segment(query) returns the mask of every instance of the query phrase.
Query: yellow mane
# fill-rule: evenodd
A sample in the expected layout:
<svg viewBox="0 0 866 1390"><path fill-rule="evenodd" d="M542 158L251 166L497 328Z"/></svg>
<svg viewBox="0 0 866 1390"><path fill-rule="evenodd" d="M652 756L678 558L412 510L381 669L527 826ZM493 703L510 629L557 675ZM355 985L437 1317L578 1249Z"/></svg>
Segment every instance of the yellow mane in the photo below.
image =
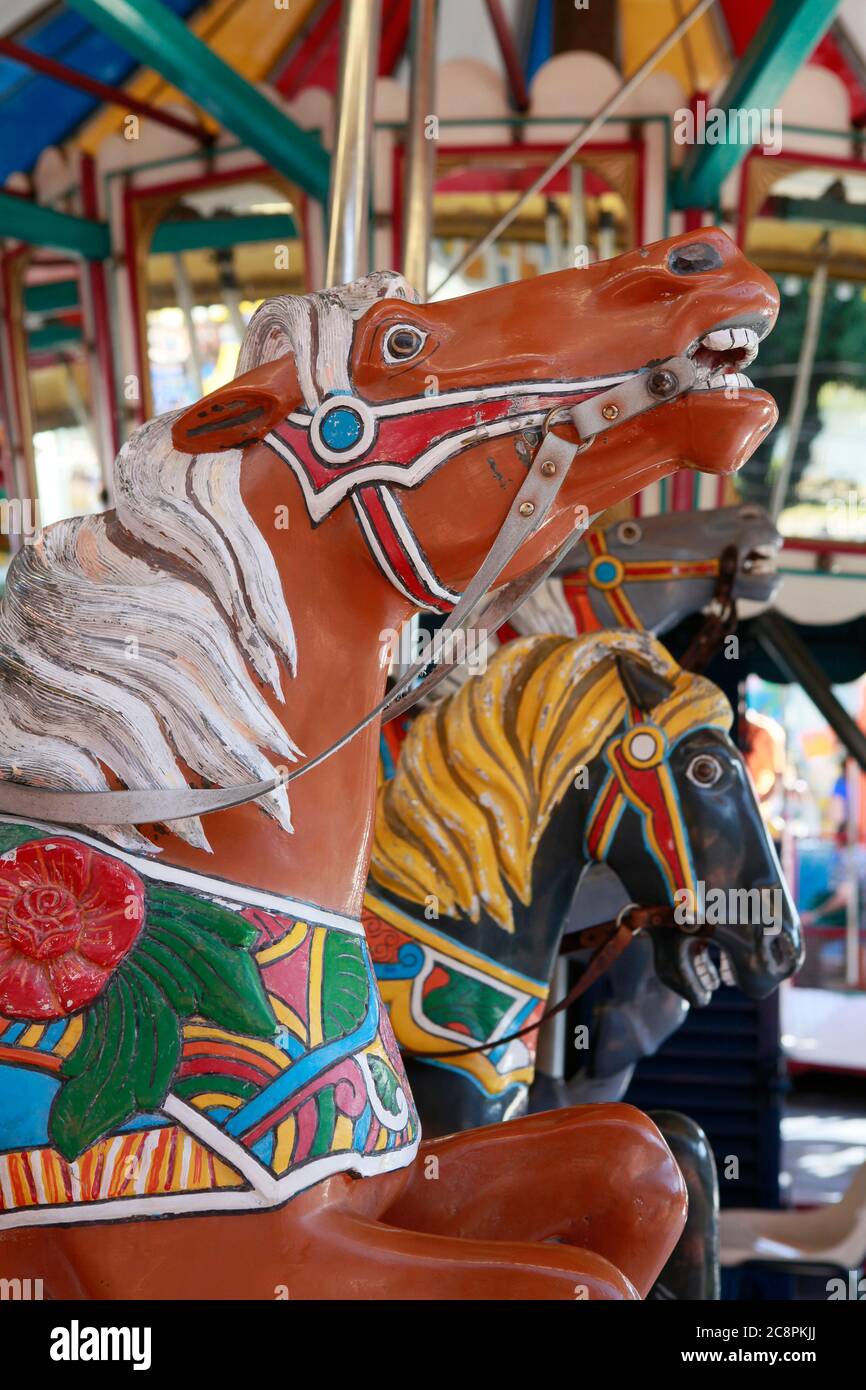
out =
<svg viewBox="0 0 866 1390"><path fill-rule="evenodd" d="M554 809L572 784L579 768L590 763L623 719L627 703L614 660L617 653L633 655L676 684L671 696L653 710L653 717L672 740L694 726L709 724L728 730L733 716L728 700L709 681L681 670L660 643L642 631L610 631L577 637L535 636L514 640L498 650L485 673L468 680L460 690L415 720L405 743L396 775L379 789L371 872L380 885L406 899L423 905L433 897L439 914L479 921L482 907L503 930L515 930L509 889L525 905L530 901L534 857Z"/></svg>

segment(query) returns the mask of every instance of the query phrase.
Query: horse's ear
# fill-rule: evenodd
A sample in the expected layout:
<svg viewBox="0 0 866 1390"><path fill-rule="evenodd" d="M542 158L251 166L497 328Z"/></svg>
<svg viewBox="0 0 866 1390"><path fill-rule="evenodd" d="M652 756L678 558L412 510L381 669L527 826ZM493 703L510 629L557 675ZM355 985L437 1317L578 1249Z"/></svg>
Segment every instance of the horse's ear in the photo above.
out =
<svg viewBox="0 0 866 1390"><path fill-rule="evenodd" d="M214 452L240 447L260 439L303 402L293 356L287 355L249 371L203 398L177 418L172 427L172 443L178 451L190 454Z"/></svg>
<svg viewBox="0 0 866 1390"><path fill-rule="evenodd" d="M615 659L621 682L629 701L641 711L648 713L665 700L669 698L675 689L674 683L654 670L644 662L623 654L618 654Z"/></svg>

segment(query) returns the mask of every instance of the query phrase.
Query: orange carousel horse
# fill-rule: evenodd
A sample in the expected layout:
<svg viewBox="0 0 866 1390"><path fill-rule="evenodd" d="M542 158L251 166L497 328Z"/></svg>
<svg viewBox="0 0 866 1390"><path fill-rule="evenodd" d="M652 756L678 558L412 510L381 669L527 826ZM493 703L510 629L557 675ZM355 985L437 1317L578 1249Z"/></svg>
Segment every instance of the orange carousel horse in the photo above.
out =
<svg viewBox="0 0 866 1390"><path fill-rule="evenodd" d="M725 472L743 464L776 418L774 403L736 371L746 363L730 326L763 337L777 316L776 290L719 230L703 229L603 263L420 307L402 278L382 272L338 289L265 303L251 320L235 381L186 412L145 424L119 454L115 512L54 525L14 559L0 619L0 1278L40 1278L50 1298L434 1298L631 1299L646 1294L682 1231L685 1199L681 1175L654 1124L627 1105L584 1106L424 1143L360 927L375 804L379 721L414 698L415 670L386 698L387 654L381 638L423 605L447 613L453 630L495 612L500 622L591 515L682 466Z"/></svg>

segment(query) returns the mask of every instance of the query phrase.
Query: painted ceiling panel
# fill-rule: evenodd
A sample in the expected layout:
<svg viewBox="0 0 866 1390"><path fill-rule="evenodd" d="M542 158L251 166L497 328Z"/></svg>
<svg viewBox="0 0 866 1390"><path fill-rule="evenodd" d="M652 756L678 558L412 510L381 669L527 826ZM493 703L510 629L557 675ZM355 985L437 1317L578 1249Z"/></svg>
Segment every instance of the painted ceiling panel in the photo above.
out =
<svg viewBox="0 0 866 1390"><path fill-rule="evenodd" d="M14 171L30 172L44 148L64 142L100 104L96 98L4 58L0 60L0 184ZM36 20L30 30L14 36L27 48L58 60L86 75L111 84L121 84L135 68L135 61L120 47L71 11L53 11L45 20ZM195 9L200 0L162 0L168 7L184 18Z"/></svg>

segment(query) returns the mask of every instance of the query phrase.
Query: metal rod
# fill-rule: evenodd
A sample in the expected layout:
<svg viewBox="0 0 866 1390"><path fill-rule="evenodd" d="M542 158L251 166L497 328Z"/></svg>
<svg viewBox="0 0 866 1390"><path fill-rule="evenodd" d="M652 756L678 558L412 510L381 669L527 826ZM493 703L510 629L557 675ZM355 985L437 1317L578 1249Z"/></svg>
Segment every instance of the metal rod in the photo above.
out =
<svg viewBox="0 0 866 1390"><path fill-rule="evenodd" d="M104 101L179 131L203 144L212 144L216 136L198 122L187 120L136 98L123 90L93 78L53 59L33 51L9 39L0 39L0 53L18 63L42 74L95 96Z"/></svg>
<svg viewBox="0 0 866 1390"><path fill-rule="evenodd" d="M529 107L529 98L523 70L513 35L501 5L501 0L486 0L487 11L492 24L508 79L515 107L524 113Z"/></svg>
<svg viewBox="0 0 866 1390"><path fill-rule="evenodd" d="M105 262L91 261L86 268L85 277L88 292L92 345L91 361L93 378L91 392L99 427L99 455L108 506L113 506L113 482L114 462L120 446L120 434L118 422L115 366L112 346L107 269ZM83 154L80 165L83 209L87 216L95 218L99 212L96 164L92 156Z"/></svg>
<svg viewBox="0 0 866 1390"><path fill-rule="evenodd" d="M190 280L182 256L177 252L172 257L175 286L178 304L183 316L189 341L189 362L192 370L194 390L198 396L204 395L204 386L201 356L193 313L194 303L194 296Z"/></svg>
<svg viewBox="0 0 866 1390"><path fill-rule="evenodd" d="M693 23L708 10L715 0L699 0L694 9L682 19L663 41L603 105L595 116L551 162L506 212L489 232L470 248L448 272L434 292L437 296L449 282L493 243L512 222L530 199L543 189L550 180L573 159L574 155L597 134L606 120L638 86L648 74L666 55Z"/></svg>
<svg viewBox="0 0 866 1390"><path fill-rule="evenodd" d="M777 521L785 502L807 405L827 288L828 274L827 233L822 237L822 254L810 283L808 307L791 404L787 422L787 440L783 461L773 482L769 505L770 515L773 521Z"/></svg>
<svg viewBox="0 0 866 1390"><path fill-rule="evenodd" d="M326 285L349 282L369 270L369 210L372 152L373 99L377 60L381 0L353 0L343 6L341 21L341 44L338 119L330 188Z"/></svg>
<svg viewBox="0 0 866 1390"><path fill-rule="evenodd" d="M432 229L435 143L428 135L426 124L435 107L436 31L437 0L414 0L411 33L411 61L408 154L404 216L403 273L420 294L422 301L427 299L430 242Z"/></svg>
<svg viewBox="0 0 866 1390"><path fill-rule="evenodd" d="M768 610L751 620L751 633L775 663L783 675L803 688L849 753L857 762L862 771L866 771L866 735L838 700L825 673L792 625L778 611Z"/></svg>

